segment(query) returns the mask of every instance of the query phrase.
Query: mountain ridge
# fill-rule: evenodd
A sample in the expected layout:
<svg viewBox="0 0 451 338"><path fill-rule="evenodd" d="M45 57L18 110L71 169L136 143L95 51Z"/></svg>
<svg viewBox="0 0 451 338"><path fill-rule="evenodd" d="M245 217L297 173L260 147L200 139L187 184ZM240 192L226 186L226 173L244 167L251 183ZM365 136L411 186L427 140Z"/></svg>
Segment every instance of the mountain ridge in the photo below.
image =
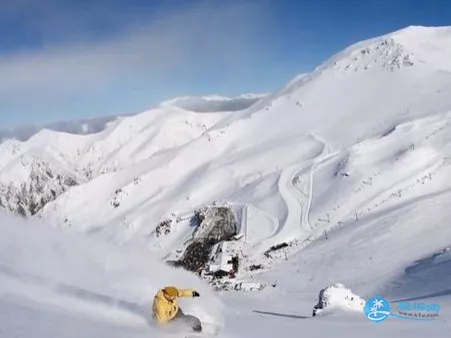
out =
<svg viewBox="0 0 451 338"><path fill-rule="evenodd" d="M420 125L428 126L427 117L441 117L447 122L446 112L450 110L451 75L442 64L428 63L424 58L430 44L440 46L444 39L451 41L450 29L413 28L409 28L354 44L333 56L309 74L299 75L284 88L264 98L243 111L200 114L173 106L151 110L115 121L105 130L97 134L81 136L72 152L80 153L72 163L77 163L76 169L87 180L75 189L71 189L42 209L39 215L61 224L70 219L73 226L80 225L83 229L122 223L125 216L129 227L132 223L136 236L141 236L172 213L185 212L215 201L243 206L251 204L276 218L281 226L290 223L306 210L289 213L296 203L279 183L293 175L302 181L322 163L343 162L354 147L364 147L367 141L383 139L388 131L415 121ZM87 198L92 206L82 215L76 210ZM116 191L121 191L121 204L111 213L111 201L117 199ZM411 40L415 34L428 39L429 46ZM451 50L444 45L441 61L450 60ZM264 244L282 240L286 230ZM264 189L272 190L273 196L264 195ZM304 230L298 228L295 236L302 236ZM45 144L45 131L34 139L43 138ZM438 60L436 51L431 54L431 59ZM277 207L289 203L285 210ZM315 208L314 198L308 201Z"/></svg>

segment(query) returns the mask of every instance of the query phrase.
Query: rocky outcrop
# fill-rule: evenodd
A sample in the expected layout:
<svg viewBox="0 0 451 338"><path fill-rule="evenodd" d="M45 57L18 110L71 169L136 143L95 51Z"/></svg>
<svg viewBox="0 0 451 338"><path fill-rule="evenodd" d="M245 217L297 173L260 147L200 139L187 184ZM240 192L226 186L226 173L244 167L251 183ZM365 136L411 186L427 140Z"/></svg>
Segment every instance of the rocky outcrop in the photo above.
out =
<svg viewBox="0 0 451 338"><path fill-rule="evenodd" d="M195 240L201 240L205 241L210 240L218 242L230 239L232 237L237 234L237 224L233 210L227 207L210 207L200 217L202 221L194 233L193 236Z"/></svg>
<svg viewBox="0 0 451 338"><path fill-rule="evenodd" d="M228 240L237 234L237 224L235 214L230 208L224 207L212 207L197 213L197 219L202 220L194 232L192 242L186 248L181 258L176 261L170 261L169 263L176 266L181 266L187 270L200 273L208 262L213 246L219 242Z"/></svg>

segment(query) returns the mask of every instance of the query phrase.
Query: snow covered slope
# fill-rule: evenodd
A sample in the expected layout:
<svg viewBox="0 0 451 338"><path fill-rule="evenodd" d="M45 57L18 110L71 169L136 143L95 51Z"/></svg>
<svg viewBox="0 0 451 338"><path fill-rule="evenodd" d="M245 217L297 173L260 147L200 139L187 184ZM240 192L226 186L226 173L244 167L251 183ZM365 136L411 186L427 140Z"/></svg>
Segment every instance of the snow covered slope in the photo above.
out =
<svg viewBox="0 0 451 338"><path fill-rule="evenodd" d="M84 135L98 133L106 129L115 121L122 117L133 116L133 114L129 114L122 116L110 116L82 119L83 120L57 122L42 126L34 125L16 128L9 130L0 130L0 142L7 140L13 140L26 141L35 134L44 129L66 133ZM189 96L179 97L159 103L161 108L170 107L177 107L196 112L207 112L236 111L246 109L258 101L267 96L267 94L260 94L250 93L232 97L227 97L215 95L198 97Z"/></svg>
<svg viewBox="0 0 451 338"><path fill-rule="evenodd" d="M164 161L166 150L179 147L205 133L208 128L217 121L221 113L202 115L170 107L145 112L132 117L119 118L103 131L97 134L81 135L70 134L43 129L26 141L7 140L0 144L0 192L0 202L10 210L15 211L25 209L26 213L33 213L50 200L55 199L68 188L103 174L121 170L135 163L148 161L153 162ZM43 202L41 204L42 190L45 190Z"/></svg>
<svg viewBox="0 0 451 338"><path fill-rule="evenodd" d="M212 293L204 283L188 272L171 269L158 262L148 250L138 245L114 247L98 241L91 236L65 234L44 224L1 216L0 221L0 335L7 337L47 337L56 334L61 337L160 337L165 338L180 337L181 332L158 329L149 317L151 312L149 299L161 285L174 284L196 288L201 294L201 298L181 302L185 312L199 316L210 330L215 329L218 337L274 337L274 330L287 337L302 334L314 337L322 337L334 332L337 337L361 336L370 337L391 336L401 332L415 338L430 334L446 336L451 327L451 300L449 288L449 245L448 226L441 210L450 203L450 191L420 200L359 221L358 225L350 224L330 233L328 239L314 243L286 262L258 277L276 286L257 293ZM336 308L314 318L310 317L318 290L337 281L345 283L365 299L379 293L388 299L394 308L401 300L440 304L440 318L432 322L414 322L392 318L381 324L370 323L363 313ZM427 255L423 253L434 251L440 243L443 249ZM417 241L427 235L428 241Z"/></svg>
<svg viewBox="0 0 451 338"><path fill-rule="evenodd" d="M47 203L53 200L70 188L85 181L74 169L71 160L77 144L71 136L65 134L62 138L57 135L48 135L47 131L42 131L25 144L14 140L9 140L0 144L0 206L24 216L33 215Z"/></svg>
<svg viewBox="0 0 451 338"><path fill-rule="evenodd" d="M195 315L218 328L223 326L222 303L202 281L186 271L172 269L159 262L146 250L137 246L124 248L113 247L93 239L82 236L70 236L46 224L21 220L0 214L0 293L0 337L48 337L56 335L60 337L123 337L132 335L138 337L159 336L159 331L152 319L151 305L155 292L166 284L195 289L203 296L197 299L182 302L185 312Z"/></svg>
<svg viewBox="0 0 451 338"><path fill-rule="evenodd" d="M143 316L123 317L123 313L110 315L111 307L94 310L78 292L70 301L80 302L80 314L59 292L42 293L42 283L25 291L32 297L18 297L16 275L31 274L34 280L48 279L88 291L89 295L99 295L99 285L104 296L140 305L144 288L145 299L161 284L177 279L207 289L199 279L161 267L153 258L170 259L191 237L194 232L192 219L198 209L206 205L224 205L235 211L239 234L225 247L240 256L240 269L235 279L265 284L266 288L256 293L232 292L218 293L193 311L212 314L215 322L224 322L220 337L273 337L276 331L288 337L304 334L312 337L337 336L390 337L400 333L416 338L426 335L446 336L451 329L449 276L451 173L451 28L410 27L403 30L355 44L330 59L311 73L298 76L284 88L242 111L204 114L168 106L116 121L97 135L71 135L52 132L6 148L1 154L3 169L25 154L34 154L44 149L47 157L87 181L67 190L47 205L36 215L78 236L83 250L71 250L71 240L60 245L69 249L46 255L41 265L50 266L42 271L16 261L17 249L7 240L0 241L0 251L7 273L0 273L0 282L8 297L0 292L0 307L11 309L22 320L15 322L8 316L0 317L0 326L10 337L21 330L20 323L46 329L30 318L41 315L43 322L59 319L64 335L74 327L83 326L83 336L181 336L159 331L144 323ZM333 310L309 320L319 290L341 282L364 300L376 295L386 297L394 306L401 301L421 301L441 304L440 320L432 322L414 322L392 318L381 324L370 323L361 312ZM53 235L32 233L43 245L39 250L59 248ZM34 240L4 229L1 234L17 239L19 247ZM217 312L211 312L211 305L226 304ZM77 276L94 276L81 282ZM12 164L5 177L15 172Z"/></svg>
<svg viewBox="0 0 451 338"><path fill-rule="evenodd" d="M245 111L232 113L198 114L173 108L147 112L121 121L97 136L79 162L85 168L93 168L90 182L70 190L45 208L42 215L61 224L68 219L74 228L102 230L121 241L133 238L145 238L162 219L191 212L194 208L214 202L234 204L237 209L250 205L268 215L264 240L251 244L263 251L273 244L294 239L302 241L360 214L377 211L392 205L397 198L389 197L419 180L426 186L429 173L443 179L448 173L451 98L451 34L449 28L410 27L404 30L356 44L334 56L310 74L299 76L284 89L262 100ZM257 225L246 221L247 233L252 234ZM84 213L78 212L83 204Z"/></svg>

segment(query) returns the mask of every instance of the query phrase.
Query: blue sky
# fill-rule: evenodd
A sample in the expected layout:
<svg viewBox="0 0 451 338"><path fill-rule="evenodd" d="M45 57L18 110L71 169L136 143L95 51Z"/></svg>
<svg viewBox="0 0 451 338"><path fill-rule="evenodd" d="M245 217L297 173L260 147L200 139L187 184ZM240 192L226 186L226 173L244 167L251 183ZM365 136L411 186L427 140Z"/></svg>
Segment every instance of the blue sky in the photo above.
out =
<svg viewBox="0 0 451 338"><path fill-rule="evenodd" d="M451 2L447 0L253 0L103 0L1 0L0 16L0 129L13 128L18 126L106 115L139 112L173 96L211 94L234 95L246 92L270 92L282 86L297 74L311 70L334 53L357 41L383 34L411 25L441 26L451 24Z"/></svg>

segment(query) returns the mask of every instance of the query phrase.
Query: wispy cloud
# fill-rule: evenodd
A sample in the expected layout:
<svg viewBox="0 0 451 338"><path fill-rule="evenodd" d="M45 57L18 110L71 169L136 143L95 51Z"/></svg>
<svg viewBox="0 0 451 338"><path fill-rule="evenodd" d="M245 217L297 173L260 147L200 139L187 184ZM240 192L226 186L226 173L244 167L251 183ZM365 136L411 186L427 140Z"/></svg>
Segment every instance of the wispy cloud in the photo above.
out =
<svg viewBox="0 0 451 338"><path fill-rule="evenodd" d="M237 1L193 1L176 8L161 9L148 18L142 17L115 32L94 37L84 31L79 38L18 52L0 54L0 109L2 105L10 107L25 97L28 103L44 105L49 100L63 101L67 97L81 96L104 91L114 86L143 82L151 86L157 86L160 81L173 81L175 76L191 76L197 72L219 67L221 72L243 70L255 56L255 47L262 42L267 14L267 9L263 1ZM67 10L60 8L56 19L51 25L54 30L58 30L63 18L68 15ZM94 11L88 17L86 26L92 26L100 13ZM17 11L9 8L10 15L17 15ZM114 16L108 18L113 21Z"/></svg>

